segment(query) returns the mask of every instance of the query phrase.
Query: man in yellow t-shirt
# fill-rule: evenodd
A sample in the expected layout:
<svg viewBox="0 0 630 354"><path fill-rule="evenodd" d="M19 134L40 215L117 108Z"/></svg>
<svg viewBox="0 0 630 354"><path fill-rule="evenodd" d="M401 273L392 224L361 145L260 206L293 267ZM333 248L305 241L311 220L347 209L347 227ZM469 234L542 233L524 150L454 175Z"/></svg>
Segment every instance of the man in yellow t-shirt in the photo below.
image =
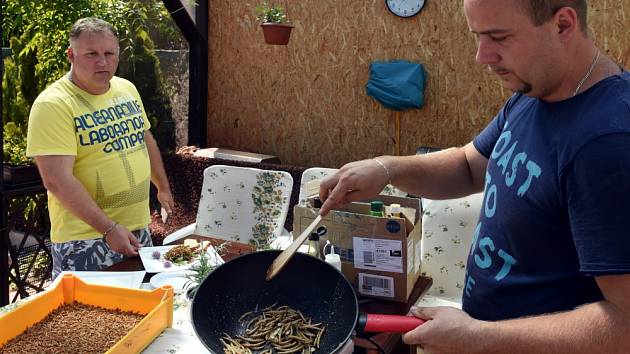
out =
<svg viewBox="0 0 630 354"><path fill-rule="evenodd" d="M126 257L137 256L139 247L153 245L147 227L150 221L149 208L149 189L151 180L158 189L158 200L169 214L173 209L173 199L156 142L149 131L150 125L137 90L131 82L114 76L118 63L119 45L116 31L108 22L94 18L85 18L76 21L70 32L70 45L66 53L72 66L70 72L51 85L37 97L30 112L27 143L27 155L34 157L48 193L53 261L53 278L64 270L99 270L121 261Z"/></svg>

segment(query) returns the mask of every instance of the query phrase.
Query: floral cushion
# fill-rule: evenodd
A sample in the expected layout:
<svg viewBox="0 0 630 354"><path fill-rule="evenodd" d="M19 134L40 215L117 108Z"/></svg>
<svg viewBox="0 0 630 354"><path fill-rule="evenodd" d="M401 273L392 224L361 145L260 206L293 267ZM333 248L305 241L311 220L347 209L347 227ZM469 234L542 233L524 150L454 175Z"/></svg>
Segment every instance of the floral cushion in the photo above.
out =
<svg viewBox="0 0 630 354"><path fill-rule="evenodd" d="M204 170L204 177L196 221L195 234L250 244L258 249L268 249L273 241L281 234L288 211L293 182L291 175L283 171L274 171L223 165L213 165Z"/></svg>
<svg viewBox="0 0 630 354"><path fill-rule="evenodd" d="M422 274L433 278L433 284L428 294L444 298L452 301L461 302L461 298L465 274L465 269L475 227L483 200L483 193L478 193L463 198L447 200L435 200L423 199L421 254L421 268Z"/></svg>
<svg viewBox="0 0 630 354"><path fill-rule="evenodd" d="M330 175L334 174L338 170L331 168L313 167L305 170L302 174L300 185L299 202L300 205L304 205L308 197L307 189L306 186L308 182L315 180L321 180Z"/></svg>

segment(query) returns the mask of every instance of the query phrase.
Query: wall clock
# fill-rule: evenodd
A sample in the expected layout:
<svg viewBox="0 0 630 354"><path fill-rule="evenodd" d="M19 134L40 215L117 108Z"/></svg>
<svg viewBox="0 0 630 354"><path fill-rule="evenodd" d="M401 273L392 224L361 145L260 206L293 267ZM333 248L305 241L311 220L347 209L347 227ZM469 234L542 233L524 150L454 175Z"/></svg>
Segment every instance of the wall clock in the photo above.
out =
<svg viewBox="0 0 630 354"><path fill-rule="evenodd" d="M425 0L385 0L386 5L389 11L398 16L404 18L408 18L417 15L421 11L425 4Z"/></svg>

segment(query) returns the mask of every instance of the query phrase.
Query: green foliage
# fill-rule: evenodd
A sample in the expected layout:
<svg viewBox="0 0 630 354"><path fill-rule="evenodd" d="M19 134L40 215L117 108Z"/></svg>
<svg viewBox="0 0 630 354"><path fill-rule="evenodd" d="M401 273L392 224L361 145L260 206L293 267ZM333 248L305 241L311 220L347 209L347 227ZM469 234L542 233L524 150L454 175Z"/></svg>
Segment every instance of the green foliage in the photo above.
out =
<svg viewBox="0 0 630 354"><path fill-rule="evenodd" d="M9 39L19 35L25 31L23 30L24 24L24 16L31 12L31 8L37 2L28 0L16 1L6 1L2 1L2 14L3 12L2 21L2 47L9 47Z"/></svg>
<svg viewBox="0 0 630 354"><path fill-rule="evenodd" d="M270 4L269 1L265 0L261 5L256 6L255 11L257 15L256 19L264 23L278 23L278 24L287 22L287 20L284 8L282 6Z"/></svg>
<svg viewBox="0 0 630 354"><path fill-rule="evenodd" d="M163 49L182 50L188 49L188 44L183 36L170 17L169 11L165 7L163 1L151 0L141 0L147 6L147 16L153 20L147 22L148 32L152 34L152 38L157 48ZM192 6L196 6L195 1L189 0L184 0L183 3L187 3Z"/></svg>
<svg viewBox="0 0 630 354"><path fill-rule="evenodd" d="M8 198L8 208L7 208L9 219L7 223L18 231L27 232L33 234L45 234L49 232L50 227L47 203L47 195L44 191L43 193L20 195Z"/></svg>
<svg viewBox="0 0 630 354"><path fill-rule="evenodd" d="M133 23L129 29L133 35L134 39L131 43L126 54L130 60L122 61L119 66L119 71L121 75L134 83L141 95L144 107L147 115L151 123L152 129L156 138L160 143L161 148L167 147L171 148L175 147L174 135L171 128L165 131L161 125L168 127L167 123L171 122L171 106L170 101L164 93L164 81L159 64L159 60L155 54L153 41L151 39L143 22L137 21Z"/></svg>
<svg viewBox="0 0 630 354"><path fill-rule="evenodd" d="M39 93L66 73L69 69L66 52L69 43L68 32L72 24L79 18L91 16L101 18L111 23L119 31L120 45L120 66L117 75L126 78L136 84L154 131L164 122L171 122L171 106L166 94L159 65L159 61L155 55L153 41L148 32L148 24L155 22L169 23L169 16L161 1L155 0L59 0L52 1L35 0L3 0L2 5L2 43L11 47L13 57L5 59L5 70L3 74L3 124L13 122L24 134L31 105ZM159 138L161 148L174 148L174 137L164 143L165 138ZM152 29L168 27L152 25ZM172 136L174 132L170 131L163 136ZM10 157L10 161L18 158Z"/></svg>
<svg viewBox="0 0 630 354"><path fill-rule="evenodd" d="M189 272L185 275L191 285L193 284L197 285L201 283L216 267L210 262L210 258L206 252L201 252L197 260L189 269Z"/></svg>
<svg viewBox="0 0 630 354"><path fill-rule="evenodd" d="M210 257L206 250L203 247L196 262L191 266L186 274L187 281L184 287L188 289L188 295L191 299L196 292L197 288L207 277L210 273L216 269L215 263ZM230 242L223 242L214 249L219 255L224 254Z"/></svg>
<svg viewBox="0 0 630 354"><path fill-rule="evenodd" d="M21 127L26 125L28 114L28 110L30 105L24 97L21 88L21 83L20 78L25 73L20 74L19 69L14 60L8 58L4 60L4 77L16 78L13 80L3 80L2 85L2 93L3 125L10 122Z"/></svg>
<svg viewBox="0 0 630 354"><path fill-rule="evenodd" d="M32 263L32 276L36 279L44 279L49 275L52 270L52 258L47 252L43 250L39 250L31 261Z"/></svg>
<svg viewBox="0 0 630 354"><path fill-rule="evenodd" d="M4 131L3 152L4 163L15 166L31 164L32 162L30 158L26 157L26 133L21 126L16 125L14 122L9 122L3 126Z"/></svg>

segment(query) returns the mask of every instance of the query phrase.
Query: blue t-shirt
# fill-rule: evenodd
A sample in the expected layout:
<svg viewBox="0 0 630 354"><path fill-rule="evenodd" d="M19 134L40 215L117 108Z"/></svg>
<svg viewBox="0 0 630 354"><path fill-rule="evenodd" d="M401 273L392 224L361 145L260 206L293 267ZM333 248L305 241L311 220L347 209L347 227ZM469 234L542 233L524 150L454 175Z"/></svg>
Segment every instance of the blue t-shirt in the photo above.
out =
<svg viewBox="0 0 630 354"><path fill-rule="evenodd" d="M573 309L580 305L604 299L593 276L630 273L630 73L626 72L601 81L581 94L560 102L551 103L519 94L512 96L496 117L473 142L477 150L489 160L486 176L484 200L468 260L463 299L463 309L473 317L485 320L497 320Z"/></svg>

